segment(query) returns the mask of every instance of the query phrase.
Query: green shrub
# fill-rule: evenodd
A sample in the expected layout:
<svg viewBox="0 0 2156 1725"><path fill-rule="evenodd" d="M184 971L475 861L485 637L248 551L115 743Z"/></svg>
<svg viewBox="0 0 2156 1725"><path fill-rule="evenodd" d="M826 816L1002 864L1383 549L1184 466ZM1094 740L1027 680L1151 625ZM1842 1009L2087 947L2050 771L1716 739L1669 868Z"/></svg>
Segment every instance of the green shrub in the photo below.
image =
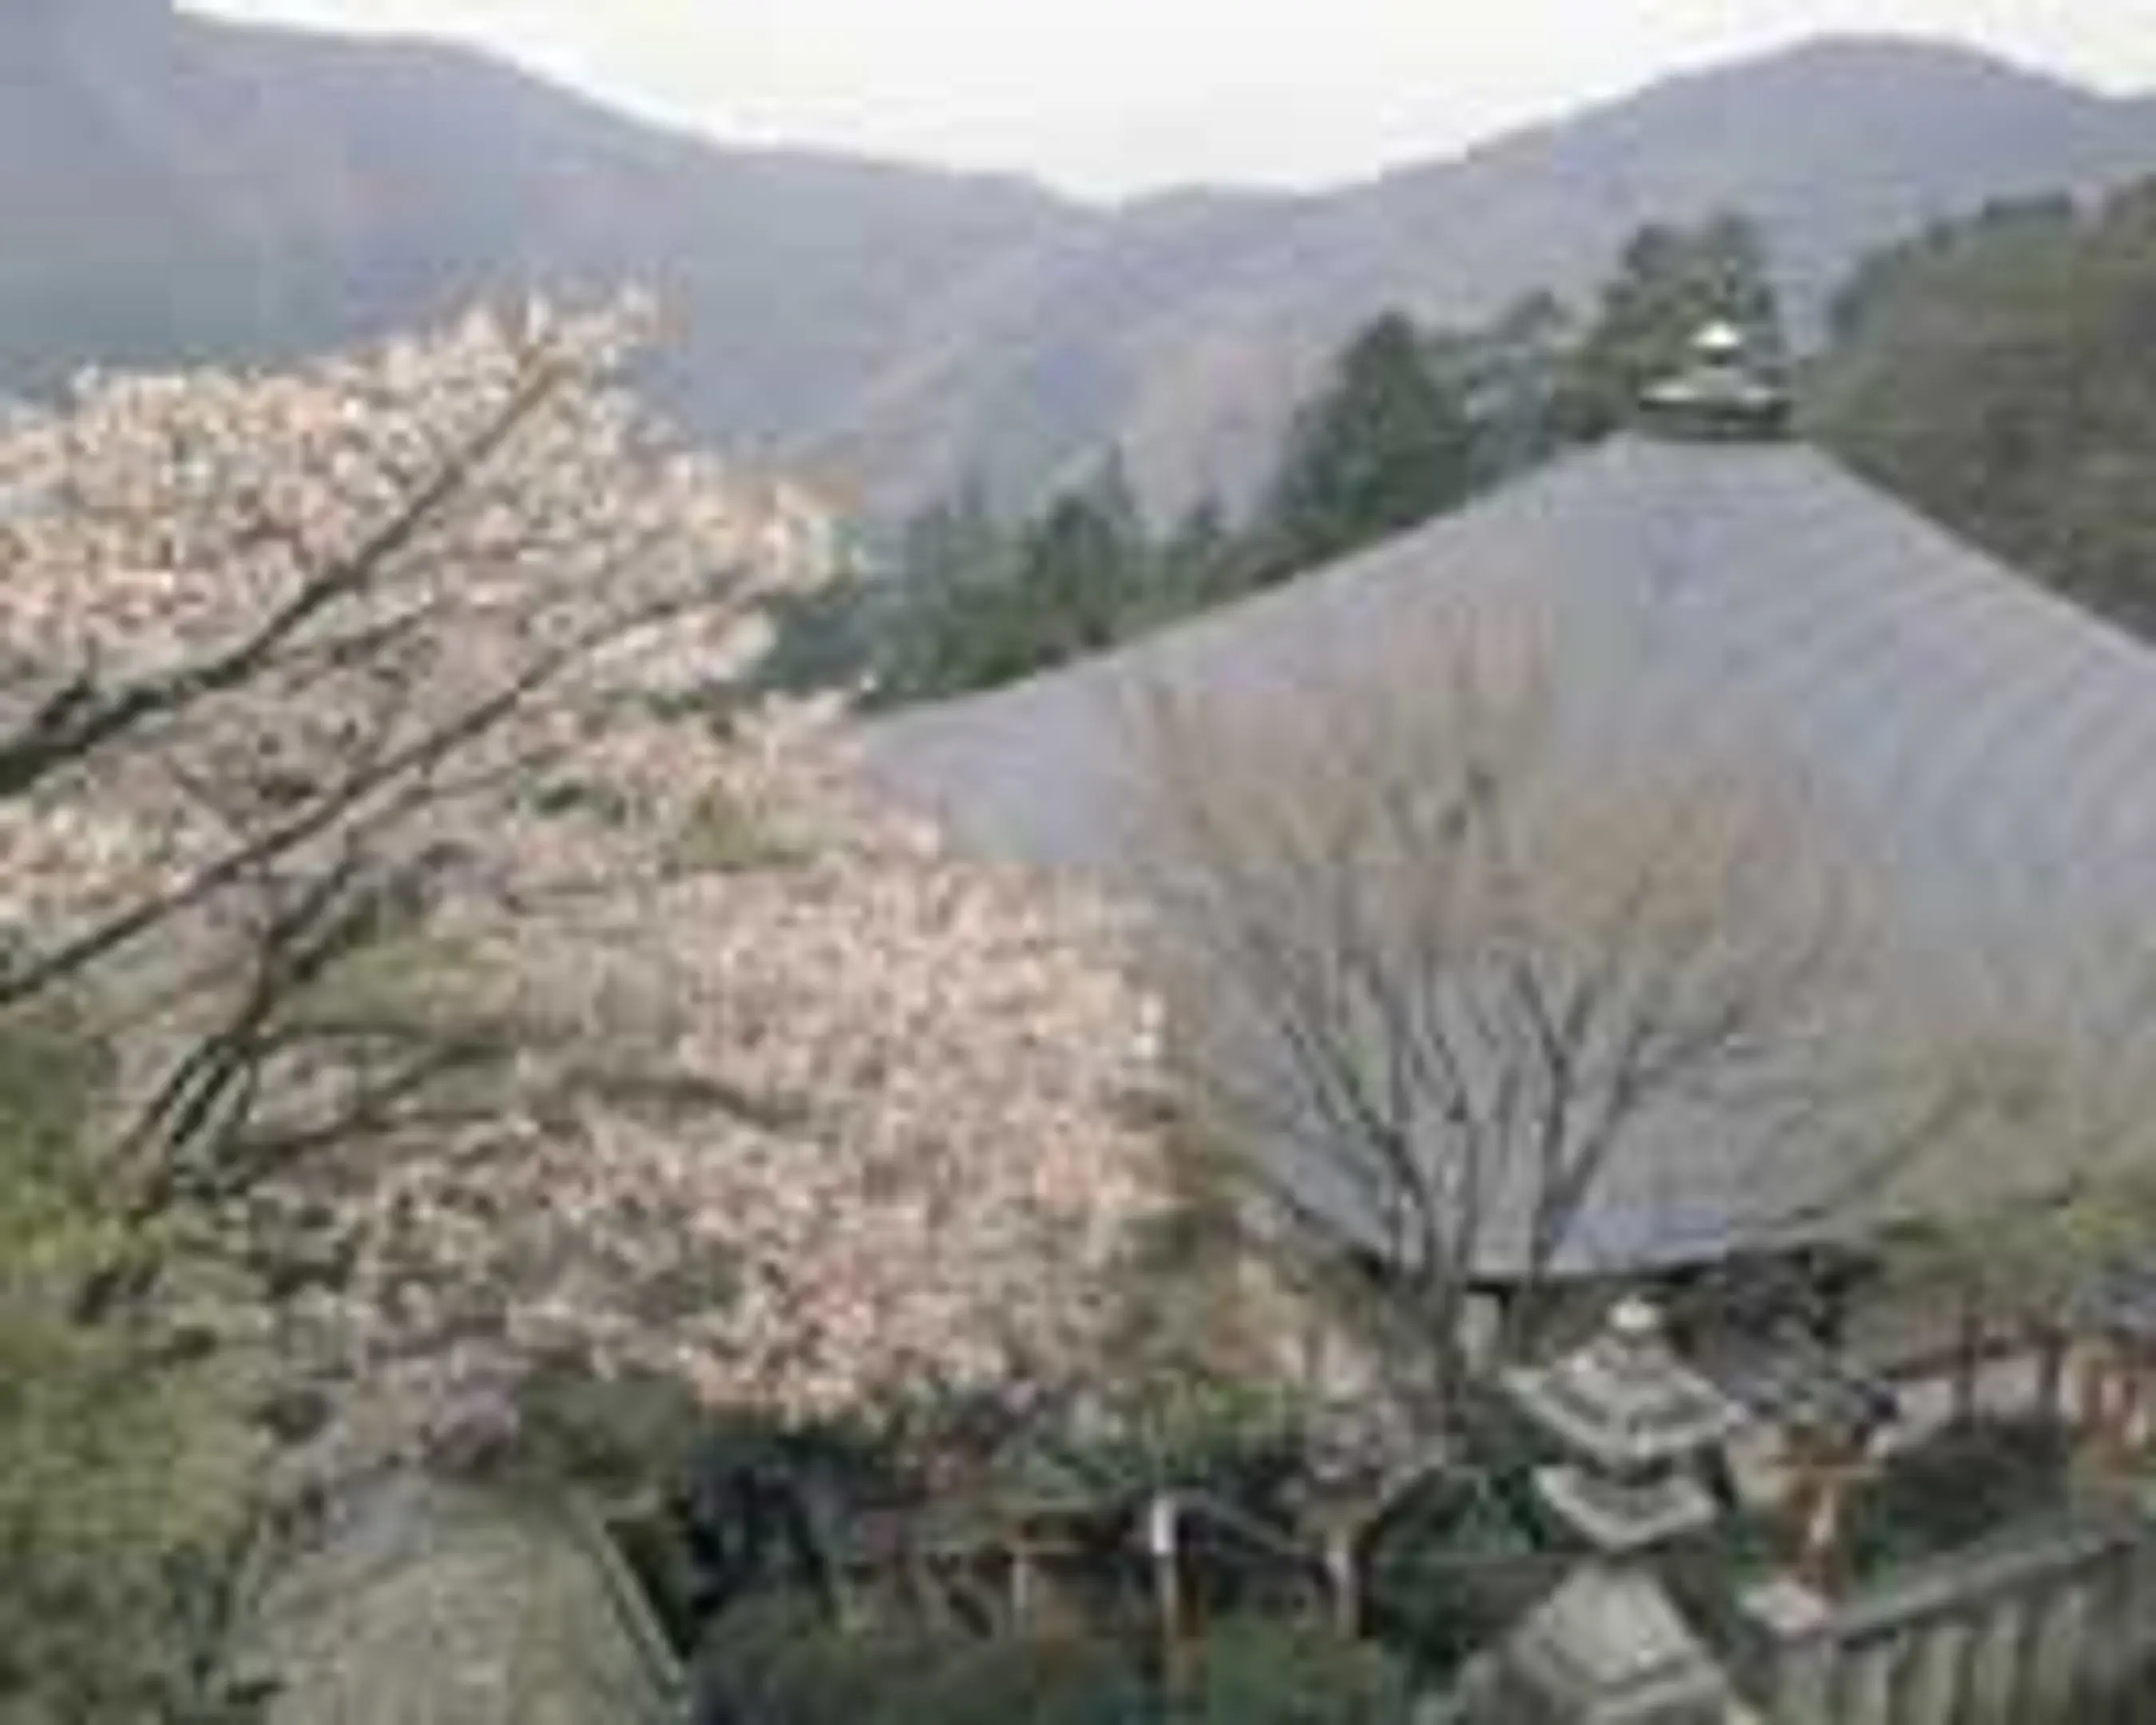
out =
<svg viewBox="0 0 2156 1725"><path fill-rule="evenodd" d="M1048 1635L991 1640L914 1631L840 1632L802 1604L770 1600L731 1613L706 1648L703 1719L744 1725L1404 1725L1411 1712L1406 1671L1376 1646L1347 1643L1316 1624L1257 1615L1222 1621L1197 1648L1173 1698L1163 1695L1137 1652L1103 1639Z"/></svg>
<svg viewBox="0 0 2156 1725"><path fill-rule="evenodd" d="M1399 1502L1368 1535L1364 1549L1368 1618L1373 1631L1432 1678L1449 1677L1465 1659L1502 1633L1561 1573L1569 1560L1543 1548L1541 1527L1527 1522L1492 1476L1470 1472L1433 1479Z"/></svg>
<svg viewBox="0 0 2156 1725"><path fill-rule="evenodd" d="M1178 1725L1403 1725L1411 1716L1411 1688L1405 1667L1375 1645L1350 1643L1317 1624L1250 1616L1215 1625L1199 1650L1189 1689L1169 1716Z"/></svg>
<svg viewBox="0 0 2156 1725"><path fill-rule="evenodd" d="M1105 1504L1139 1499L1165 1488L1211 1493L1254 1515L1284 1520L1283 1501L1304 1472L1308 1453L1301 1409L1284 1396L1231 1384L1193 1380L1137 1386L1112 1407L1105 1428L1078 1436L1034 1440L1031 1453L1018 1459L1018 1471L1030 1469L1041 1482L1076 1491Z"/></svg>
<svg viewBox="0 0 2156 1725"><path fill-rule="evenodd" d="M802 1603L774 1599L743 1606L722 1620L699 1661L703 1718L752 1725L1139 1725L1151 1717L1146 1683L1134 1662L1110 1645L1077 1639L1020 1637L996 1640L885 1630L845 1634Z"/></svg>
<svg viewBox="0 0 2156 1725"><path fill-rule="evenodd" d="M1850 1515L1852 1563L1861 1572L1947 1552L1981 1541L2020 1516L2042 1513L2061 1502L2066 1480L2069 1440L2057 1421L2041 1418L1989 1419L1953 1425L1892 1461L1881 1476L1858 1495Z"/></svg>
<svg viewBox="0 0 2156 1725"><path fill-rule="evenodd" d="M98 1065L59 1024L0 1020L0 1725L44 1725L75 1720L221 1722L242 1716L219 1676L223 1640L239 1603L232 1590L249 1522L249 1481L258 1449L242 1415L245 1385L222 1359L179 1355L168 1337L131 1323L85 1324L74 1315L74 1296L119 1239L79 1148L79 1129Z"/></svg>

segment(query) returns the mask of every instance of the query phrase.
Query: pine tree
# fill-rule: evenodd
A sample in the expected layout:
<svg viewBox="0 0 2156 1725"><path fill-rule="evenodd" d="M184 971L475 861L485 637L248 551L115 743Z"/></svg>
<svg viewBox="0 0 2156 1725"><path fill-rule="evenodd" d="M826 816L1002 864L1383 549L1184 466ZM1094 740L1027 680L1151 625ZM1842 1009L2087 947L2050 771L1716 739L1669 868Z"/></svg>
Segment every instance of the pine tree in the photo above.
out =
<svg viewBox="0 0 2156 1725"><path fill-rule="evenodd" d="M1247 558L1237 533L1218 496L1207 495L1185 511L1160 547L1156 585L1163 594L1158 608L1178 612L1200 608L1235 598L1245 583Z"/></svg>
<svg viewBox="0 0 2156 1725"><path fill-rule="evenodd" d="M1475 430L1463 404L1430 363L1420 332L1405 315L1389 311L1364 328L1343 349L1327 387L1296 418L1265 509L1267 572L1276 579L1418 523L1464 499L1476 483Z"/></svg>
<svg viewBox="0 0 2156 1725"><path fill-rule="evenodd" d="M1482 327L1440 333L1426 346L1432 363L1458 394L1476 429L1476 480L1478 488L1494 485L1548 460L1567 444L1566 407L1575 351L1582 336L1573 311L1555 295L1543 290L1522 296Z"/></svg>
<svg viewBox="0 0 2156 1725"><path fill-rule="evenodd" d="M1053 500L1024 534L1020 552L1020 578L1039 630L1044 664L1104 649L1120 639L1125 618L1145 592L1150 558L1144 522L1120 454L1112 454L1089 482Z"/></svg>

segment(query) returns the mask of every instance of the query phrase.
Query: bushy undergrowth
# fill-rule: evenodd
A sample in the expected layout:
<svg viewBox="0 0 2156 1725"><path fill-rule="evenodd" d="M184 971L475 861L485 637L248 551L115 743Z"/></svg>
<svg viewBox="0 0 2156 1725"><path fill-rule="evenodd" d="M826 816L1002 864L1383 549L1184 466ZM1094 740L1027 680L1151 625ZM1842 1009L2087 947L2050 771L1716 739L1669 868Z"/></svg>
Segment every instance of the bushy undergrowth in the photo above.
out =
<svg viewBox="0 0 2156 1725"><path fill-rule="evenodd" d="M1137 1652L1105 1640L1050 1636L988 1639L917 1632L840 1632L799 1604L769 1601L730 1615L705 1651L699 1725L1403 1725L1409 1717L1409 1685L1402 1667L1376 1647L1345 1643L1313 1624L1247 1617L1215 1625L1174 1684L1165 1688Z"/></svg>
<svg viewBox="0 0 2156 1725"><path fill-rule="evenodd" d="M2058 1506L2066 1487L2071 1439L2059 1422L2041 1417L1987 1419L1952 1425L1890 1463L1883 1474L1861 1492L1850 1517L1852 1565L1861 1574L1948 1553L1985 1539L2021 1517L2041 1514Z"/></svg>
<svg viewBox="0 0 2156 1725"><path fill-rule="evenodd" d="M222 1725L249 1716L220 1668L249 1520L249 1474L255 1455L237 1377L220 1363L192 1357L168 1334L141 1326L85 1324L72 1309L74 1292L109 1254L113 1239L78 1142L79 1115L98 1076L97 1060L54 1018L0 1019L0 1725L62 1725L62 1722L155 1720L177 1725Z"/></svg>

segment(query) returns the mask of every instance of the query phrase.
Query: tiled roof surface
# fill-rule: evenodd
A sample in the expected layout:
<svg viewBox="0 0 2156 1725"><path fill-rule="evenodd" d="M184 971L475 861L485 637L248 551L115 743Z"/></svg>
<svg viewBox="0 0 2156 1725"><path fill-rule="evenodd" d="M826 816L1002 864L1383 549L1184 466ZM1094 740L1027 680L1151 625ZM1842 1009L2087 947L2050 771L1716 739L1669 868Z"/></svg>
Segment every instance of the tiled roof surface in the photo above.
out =
<svg viewBox="0 0 2156 1725"><path fill-rule="evenodd" d="M1568 747L1593 766L1599 752L1747 737L1796 773L1838 853L1865 862L1902 947L1955 991L2010 983L2065 1012L2115 981L2156 872L2156 655L1971 549L1800 444L1688 444L1635 436L1613 440L1443 520L1276 590L1109 655L990 695L897 716L873 737L877 773L976 846L1031 860L1112 873L1130 831L1125 811L1136 705L1154 687L1199 691L1209 706L1265 701L1283 679L1322 658L1334 671L1455 619L1525 619L1550 642ZM1705 1251L1736 1226L1723 1199L1680 1167L1676 1177L1614 1183L1582 1232L1579 1255L1599 1262Z"/></svg>

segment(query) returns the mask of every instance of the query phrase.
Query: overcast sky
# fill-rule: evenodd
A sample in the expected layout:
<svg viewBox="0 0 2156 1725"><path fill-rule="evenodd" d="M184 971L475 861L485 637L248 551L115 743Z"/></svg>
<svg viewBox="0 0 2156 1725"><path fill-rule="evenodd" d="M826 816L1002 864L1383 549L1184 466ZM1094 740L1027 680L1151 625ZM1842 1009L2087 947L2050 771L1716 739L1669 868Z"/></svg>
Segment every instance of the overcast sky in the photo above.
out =
<svg viewBox="0 0 2156 1725"><path fill-rule="evenodd" d="M1083 193L1119 194L1199 180L1310 186L1365 174L1392 162L1444 153L1492 131L1635 86L1664 71L1826 30L1884 30L1953 36L2118 90L2156 88L2156 19L2149 0L187 0L199 9L333 27L454 33L489 44L543 71L644 111L694 123L722 138L820 145L963 167L1027 171Z"/></svg>

